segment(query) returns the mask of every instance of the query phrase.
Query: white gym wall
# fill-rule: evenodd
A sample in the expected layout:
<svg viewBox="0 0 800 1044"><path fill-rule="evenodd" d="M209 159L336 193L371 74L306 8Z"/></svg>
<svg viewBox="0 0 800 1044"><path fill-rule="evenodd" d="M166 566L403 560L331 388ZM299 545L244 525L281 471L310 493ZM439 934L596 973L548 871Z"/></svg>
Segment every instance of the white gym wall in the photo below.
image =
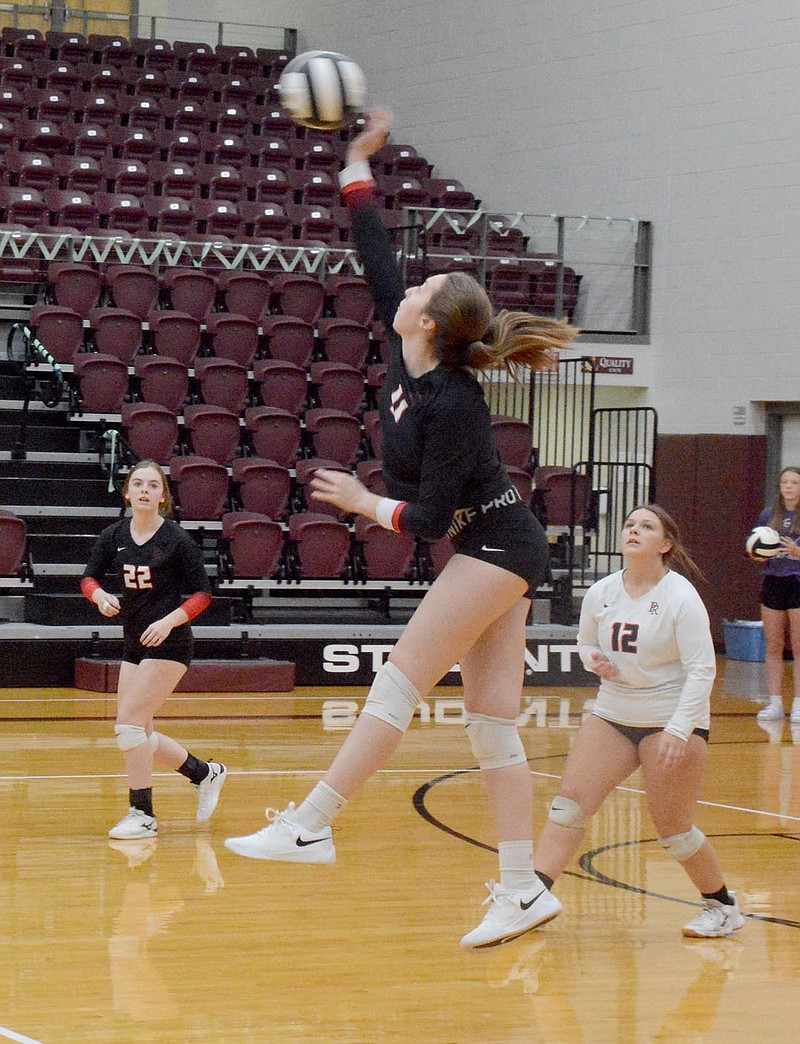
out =
<svg viewBox="0 0 800 1044"><path fill-rule="evenodd" d="M656 406L661 433L758 434L764 430L760 402L800 397L797 288L800 283L800 218L796 187L800 148L796 114L800 79L800 8L795 0L637 0L302 0L257 3L252 0L142 0L142 13L288 25L300 29L300 48L323 47L343 51L361 63L370 84L370 104L389 104L396 113L396 139L412 142L443 174L459 178L492 210L627 216L653 220L655 237L651 346L612 351L636 356L651 379L647 391L631 387L631 402ZM610 354L606 344L589 353Z"/></svg>

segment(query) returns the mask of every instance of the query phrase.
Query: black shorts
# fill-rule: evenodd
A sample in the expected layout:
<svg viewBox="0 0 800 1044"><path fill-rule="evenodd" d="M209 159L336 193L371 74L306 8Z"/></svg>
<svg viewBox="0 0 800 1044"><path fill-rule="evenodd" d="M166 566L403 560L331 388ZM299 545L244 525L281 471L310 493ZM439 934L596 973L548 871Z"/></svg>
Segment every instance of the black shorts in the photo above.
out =
<svg viewBox="0 0 800 1044"><path fill-rule="evenodd" d="M144 659L161 659L181 663L188 667L192 661L194 642L191 631L185 625L173 630L160 646L145 646L140 643L140 634L132 635L128 634L124 635L122 660L137 665Z"/></svg>
<svg viewBox="0 0 800 1044"><path fill-rule="evenodd" d="M529 586L526 595L531 601L546 575L549 552L549 543L544 530L538 520L527 507L521 504L514 504L507 507L491 510L474 521L453 539L453 546L456 553L468 556L503 568L525 580Z"/></svg>
<svg viewBox="0 0 800 1044"><path fill-rule="evenodd" d="M763 576L760 603L767 608L780 611L800 608L800 577L793 575L782 576L770 574Z"/></svg>
<svg viewBox="0 0 800 1044"><path fill-rule="evenodd" d="M665 731L663 727L637 727L615 722L605 718L601 718L638 748L639 744L646 738L651 735ZM699 735L707 744L709 737L709 729L697 728L693 730L692 735Z"/></svg>

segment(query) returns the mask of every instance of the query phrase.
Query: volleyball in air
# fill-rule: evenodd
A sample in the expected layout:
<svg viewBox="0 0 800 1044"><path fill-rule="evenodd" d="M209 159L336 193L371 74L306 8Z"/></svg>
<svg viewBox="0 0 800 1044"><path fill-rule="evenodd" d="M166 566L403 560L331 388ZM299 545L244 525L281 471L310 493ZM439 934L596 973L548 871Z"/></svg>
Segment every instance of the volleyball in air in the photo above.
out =
<svg viewBox="0 0 800 1044"><path fill-rule="evenodd" d="M763 561L772 557L781 550L780 535L776 530L768 526L758 526L752 530L747 538L745 546L748 554L754 561Z"/></svg>
<svg viewBox="0 0 800 1044"><path fill-rule="evenodd" d="M335 130L347 125L363 108L366 94L366 82L363 72L355 62L339 53L318 50L305 52L292 59L285 67L280 77L279 86L281 104L297 124L314 129Z"/></svg>

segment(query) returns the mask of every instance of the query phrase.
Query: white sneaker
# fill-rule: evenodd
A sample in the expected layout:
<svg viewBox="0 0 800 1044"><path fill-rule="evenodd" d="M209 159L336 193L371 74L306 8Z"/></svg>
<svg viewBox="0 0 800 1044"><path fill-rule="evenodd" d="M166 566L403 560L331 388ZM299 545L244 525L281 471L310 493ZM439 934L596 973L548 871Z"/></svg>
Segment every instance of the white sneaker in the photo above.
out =
<svg viewBox="0 0 800 1044"><path fill-rule="evenodd" d="M784 719L770 720L757 720L757 726L769 736L769 742L778 744L782 742L782 738L784 729Z"/></svg>
<svg viewBox="0 0 800 1044"><path fill-rule="evenodd" d="M507 889L491 880L486 885L490 893L484 904L490 906L483 920L476 928L461 939L461 946L465 948L480 948L498 945L515 938L536 927L544 924L556 917L563 909L561 902L543 886L541 890L533 893Z"/></svg>
<svg viewBox="0 0 800 1044"><path fill-rule="evenodd" d="M142 811L130 806L128 814L109 830L108 837L118 840L135 840L155 837L158 831L156 817L148 815Z"/></svg>
<svg viewBox="0 0 800 1044"><path fill-rule="evenodd" d="M267 809L266 814L269 821L267 826L253 834L224 840L225 847L236 854L256 859L323 864L335 863L336 853L332 840L332 829L328 826L317 832L305 830L297 821L294 803L290 803L285 810Z"/></svg>
<svg viewBox="0 0 800 1044"><path fill-rule="evenodd" d="M800 724L800 707L796 708L798 709L793 709L790 715L790 724Z"/></svg>
<svg viewBox="0 0 800 1044"><path fill-rule="evenodd" d="M711 938L727 936L744 926L745 920L739 909L735 893L729 892L734 901L733 905L726 905L714 899L703 899L702 903L703 909L699 915L683 927L682 932L684 936L699 938Z"/></svg>
<svg viewBox="0 0 800 1044"><path fill-rule="evenodd" d="M785 716L784 711L782 706L777 706L770 704L758 711L756 717L758 721L774 721L783 720Z"/></svg>
<svg viewBox="0 0 800 1044"><path fill-rule="evenodd" d="M216 808L221 790L226 778L227 770L224 764L208 761L209 772L205 779L196 786L198 802L196 817L198 822L205 822L210 818Z"/></svg>

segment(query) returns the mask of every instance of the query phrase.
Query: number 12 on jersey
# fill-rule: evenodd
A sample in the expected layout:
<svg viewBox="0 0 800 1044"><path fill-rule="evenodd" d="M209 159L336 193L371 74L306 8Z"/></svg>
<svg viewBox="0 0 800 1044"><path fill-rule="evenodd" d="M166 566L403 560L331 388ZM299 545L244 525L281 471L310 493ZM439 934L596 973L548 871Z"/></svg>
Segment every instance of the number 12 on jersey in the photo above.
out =
<svg viewBox="0 0 800 1044"><path fill-rule="evenodd" d="M630 653L635 654L637 651L637 641L639 625L627 623L616 622L612 625L611 632L611 645L614 652Z"/></svg>

